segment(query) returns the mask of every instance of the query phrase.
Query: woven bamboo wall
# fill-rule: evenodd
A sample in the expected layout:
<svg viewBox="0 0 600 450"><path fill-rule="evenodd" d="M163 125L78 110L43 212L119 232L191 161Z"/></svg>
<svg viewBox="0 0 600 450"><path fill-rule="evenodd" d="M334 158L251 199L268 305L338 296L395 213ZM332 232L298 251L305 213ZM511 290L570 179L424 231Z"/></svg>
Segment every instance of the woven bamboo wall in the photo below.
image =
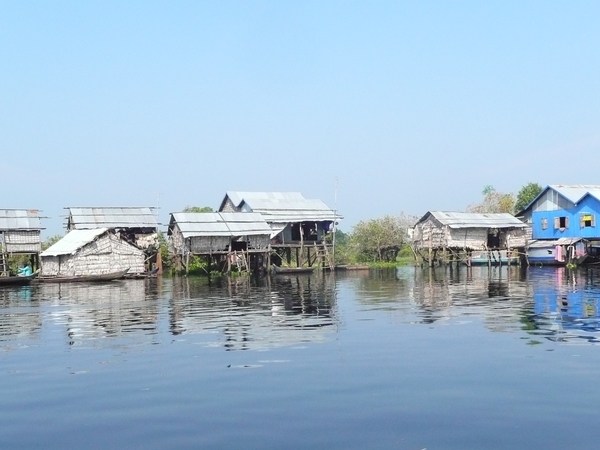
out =
<svg viewBox="0 0 600 450"><path fill-rule="evenodd" d="M145 256L142 250L138 249L127 243L122 241L112 234L108 233L81 248L73 255L51 256L42 257L42 268L41 272L43 276L54 276L59 275L63 276L96 275L129 269L129 273L142 273L145 269L144 264Z"/></svg>
<svg viewBox="0 0 600 450"><path fill-rule="evenodd" d="M231 240L230 237L224 236L209 236L205 237L194 237L190 238L190 249L192 253L197 254L207 254L213 252L220 252L229 250L229 245Z"/></svg>
<svg viewBox="0 0 600 450"><path fill-rule="evenodd" d="M463 248L475 250L483 250L487 248L488 236L488 228L452 228L442 225L438 225L429 218L414 227L412 243L417 249L440 248ZM529 228L504 229L499 231L500 241L501 248L513 248L524 247L528 238L530 238L531 232Z"/></svg>
<svg viewBox="0 0 600 450"><path fill-rule="evenodd" d="M41 252L41 240L39 231L4 231L4 237L6 244L6 253L37 253Z"/></svg>

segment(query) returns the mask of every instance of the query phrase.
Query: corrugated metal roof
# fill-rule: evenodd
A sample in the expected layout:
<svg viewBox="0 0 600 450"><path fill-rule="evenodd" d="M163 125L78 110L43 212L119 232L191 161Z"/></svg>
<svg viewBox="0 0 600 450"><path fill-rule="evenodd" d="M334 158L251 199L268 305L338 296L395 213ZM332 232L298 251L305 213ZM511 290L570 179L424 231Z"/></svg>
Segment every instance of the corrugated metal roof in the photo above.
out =
<svg viewBox="0 0 600 450"><path fill-rule="evenodd" d="M239 207L244 200L248 201L249 200L294 201L301 201L305 200L304 196L299 192L261 192L239 191L227 191L226 194L235 206Z"/></svg>
<svg viewBox="0 0 600 450"><path fill-rule="evenodd" d="M95 239L109 230L106 228L98 228L100 229L78 230L73 230L68 233L60 240L39 255L42 256L50 256L69 255L73 254L78 250L87 244L95 240Z"/></svg>
<svg viewBox="0 0 600 450"><path fill-rule="evenodd" d="M426 220L429 216L433 216L438 222L451 228L525 228L528 226L512 215L507 213L492 213L488 214L456 212L430 211L421 218L418 223Z"/></svg>
<svg viewBox="0 0 600 450"><path fill-rule="evenodd" d="M34 231L43 229L39 216L39 210L4 209L0 209L0 230L4 231L9 230L29 230Z"/></svg>
<svg viewBox="0 0 600 450"><path fill-rule="evenodd" d="M578 203L585 195L590 194L600 201L600 185L549 185L548 187L553 189L573 203Z"/></svg>
<svg viewBox="0 0 600 450"><path fill-rule="evenodd" d="M117 228L158 228L160 224L157 221L152 208L148 207L112 207L90 208L72 207L68 208L71 221L71 228L76 229Z"/></svg>
<svg viewBox="0 0 600 450"><path fill-rule="evenodd" d="M176 222L184 238L206 236L227 236L234 237L256 235L271 235L272 229L265 221L261 215L256 213L172 213L171 226Z"/></svg>
<svg viewBox="0 0 600 450"><path fill-rule="evenodd" d="M237 208L247 206L253 212L262 214L265 221L270 222L291 222L314 221L324 221L341 219L342 217L329 208L325 203L318 199L308 199L298 192L250 192L228 191L227 195Z"/></svg>
<svg viewBox="0 0 600 450"><path fill-rule="evenodd" d="M579 237L574 238L561 238L553 240L532 240L528 241L527 246L529 248L548 248L553 247L557 245L572 245L580 241L584 241L586 239Z"/></svg>

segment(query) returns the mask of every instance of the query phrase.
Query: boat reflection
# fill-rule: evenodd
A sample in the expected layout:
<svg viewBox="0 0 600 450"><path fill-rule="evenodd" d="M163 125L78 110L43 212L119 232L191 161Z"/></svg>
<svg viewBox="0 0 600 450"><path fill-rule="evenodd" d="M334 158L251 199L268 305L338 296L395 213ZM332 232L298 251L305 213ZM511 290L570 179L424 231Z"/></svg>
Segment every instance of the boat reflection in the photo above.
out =
<svg viewBox="0 0 600 450"><path fill-rule="evenodd" d="M229 278L216 285L208 285L205 279L177 278L173 280L172 298L170 302L170 329L173 334L202 334L208 336L207 345L222 346L229 350L261 349L280 346L325 341L330 333L334 332L337 321L335 307L335 280L331 274L308 275L282 275L256 283L246 278Z"/></svg>

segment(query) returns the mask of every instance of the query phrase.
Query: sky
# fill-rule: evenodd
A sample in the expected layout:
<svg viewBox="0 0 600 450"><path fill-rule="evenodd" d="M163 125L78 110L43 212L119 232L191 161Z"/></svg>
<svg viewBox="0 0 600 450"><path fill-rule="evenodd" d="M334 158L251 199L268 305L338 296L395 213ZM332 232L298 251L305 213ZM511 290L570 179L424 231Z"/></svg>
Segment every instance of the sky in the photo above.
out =
<svg viewBox="0 0 600 450"><path fill-rule="evenodd" d="M600 184L598 165L600 146L600 2L562 1L279 1L0 1L0 167L4 189L0 208L42 209L46 236L61 233L66 206L159 206L161 223L168 224L168 215L189 205L218 207L226 191L299 191L309 198L319 198L345 216L339 228L349 232L358 221L403 213L420 216L429 210L461 211L482 199L482 187L491 185L501 192L517 192L524 184Z"/></svg>

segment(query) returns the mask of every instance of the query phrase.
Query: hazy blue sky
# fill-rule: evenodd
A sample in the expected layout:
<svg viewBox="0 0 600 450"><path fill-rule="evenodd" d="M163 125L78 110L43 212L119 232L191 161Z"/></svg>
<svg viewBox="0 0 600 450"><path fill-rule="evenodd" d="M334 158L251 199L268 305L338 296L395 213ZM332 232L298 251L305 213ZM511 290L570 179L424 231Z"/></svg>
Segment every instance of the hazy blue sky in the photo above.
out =
<svg viewBox="0 0 600 450"><path fill-rule="evenodd" d="M341 228L347 231L360 220L403 212L420 215L432 209L461 210L480 199L483 186L492 183L498 190L516 192L525 183L599 183L600 134L600 2L548 1L405 2L299 1L116 1L62 1L0 1L0 166L3 188L1 208L41 208L51 219L44 221L50 235L60 231L64 206L155 206L160 192L161 220L188 205L218 206L226 190L300 191L334 206L335 177L339 178L337 206L345 218Z"/></svg>

